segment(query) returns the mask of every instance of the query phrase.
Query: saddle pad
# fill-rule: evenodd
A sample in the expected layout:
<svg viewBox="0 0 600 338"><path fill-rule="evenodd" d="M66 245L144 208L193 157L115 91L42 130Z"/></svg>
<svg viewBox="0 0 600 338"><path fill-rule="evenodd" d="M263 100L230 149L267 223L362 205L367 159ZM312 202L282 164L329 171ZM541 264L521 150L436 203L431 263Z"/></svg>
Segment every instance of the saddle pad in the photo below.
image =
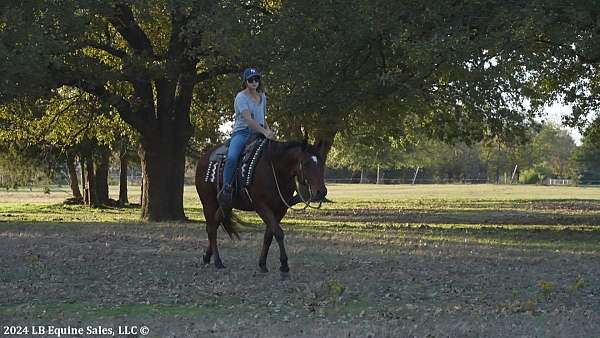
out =
<svg viewBox="0 0 600 338"><path fill-rule="evenodd" d="M242 188L252 185L255 168L262 153L267 140L268 139L260 138L247 145L241 157L241 160L237 168L235 181L239 182L238 187ZM208 169L205 178L205 182L216 183L219 185L222 183L222 176L226 158L227 148L223 146L219 146L210 156ZM224 147L224 151L220 149Z"/></svg>

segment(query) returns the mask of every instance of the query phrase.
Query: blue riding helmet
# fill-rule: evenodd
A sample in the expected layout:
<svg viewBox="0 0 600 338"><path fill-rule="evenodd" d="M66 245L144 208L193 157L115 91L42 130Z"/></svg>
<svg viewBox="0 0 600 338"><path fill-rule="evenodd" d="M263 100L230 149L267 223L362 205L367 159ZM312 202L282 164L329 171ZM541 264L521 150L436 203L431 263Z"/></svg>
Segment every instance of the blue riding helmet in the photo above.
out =
<svg viewBox="0 0 600 338"><path fill-rule="evenodd" d="M246 80L252 77L256 76L260 77L261 75L261 73L255 68L248 68L244 70L243 75L243 79L242 84L246 82Z"/></svg>

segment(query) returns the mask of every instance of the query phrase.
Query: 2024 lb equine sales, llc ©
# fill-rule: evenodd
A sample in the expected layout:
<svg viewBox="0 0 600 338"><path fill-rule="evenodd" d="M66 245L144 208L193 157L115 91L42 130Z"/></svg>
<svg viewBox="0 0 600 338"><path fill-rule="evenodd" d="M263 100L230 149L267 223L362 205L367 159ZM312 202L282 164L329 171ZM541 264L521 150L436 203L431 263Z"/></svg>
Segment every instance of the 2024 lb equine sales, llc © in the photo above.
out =
<svg viewBox="0 0 600 338"><path fill-rule="evenodd" d="M58 337L77 335L81 336L88 335L92 335L96 336L101 335L111 336L120 335L136 335L140 334L144 336L149 334L149 328L146 326L119 326L115 327L99 326L95 326L75 327L71 326L63 327L48 325L33 325L29 326L2 326L2 335L15 336L23 335L32 336L40 335Z"/></svg>

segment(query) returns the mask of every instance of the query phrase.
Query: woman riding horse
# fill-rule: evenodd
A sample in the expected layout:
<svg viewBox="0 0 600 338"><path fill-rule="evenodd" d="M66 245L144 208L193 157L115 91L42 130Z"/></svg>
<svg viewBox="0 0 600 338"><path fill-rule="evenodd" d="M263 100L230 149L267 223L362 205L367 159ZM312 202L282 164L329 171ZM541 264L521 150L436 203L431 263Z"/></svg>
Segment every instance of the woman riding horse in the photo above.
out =
<svg viewBox="0 0 600 338"><path fill-rule="evenodd" d="M324 163L321 157L321 145L312 146L305 142L278 142L271 140L273 133L269 128L264 118L266 107L266 99L260 80L260 74L254 67L244 70L243 79L243 90L237 94L234 104L235 108L235 121L223 175L224 188L217 194L218 182L209 182L205 179L209 167L211 150L202 156L197 165L195 181L197 191L202 202L209 242L203 260L207 265L214 254L214 263L217 268L223 268L217 245L217 227L222 224L230 236L238 234L231 224L231 208L257 212L266 225L259 265L261 272L267 272L266 260L273 237L277 240L280 251L281 272L289 272L288 260L284 244L284 233L280 223L287 211L295 202L293 196L299 182L309 190L308 201L322 201L327 193L323 178ZM251 133L263 134L267 139L266 149L256 165L254 177L250 186L245 189L246 194L233 196L232 184L239 156L247 140Z"/></svg>

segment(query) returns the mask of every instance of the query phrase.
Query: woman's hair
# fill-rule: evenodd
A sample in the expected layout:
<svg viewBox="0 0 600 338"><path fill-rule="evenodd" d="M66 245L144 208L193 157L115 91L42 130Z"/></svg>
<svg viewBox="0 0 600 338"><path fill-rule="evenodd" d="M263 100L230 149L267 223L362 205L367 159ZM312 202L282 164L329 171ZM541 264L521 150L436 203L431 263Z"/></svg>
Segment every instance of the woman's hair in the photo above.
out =
<svg viewBox="0 0 600 338"><path fill-rule="evenodd" d="M262 77L259 77L259 85L256 90L260 93L265 93L265 90L262 81ZM242 85L242 90L246 89L247 87L247 81L245 80Z"/></svg>

